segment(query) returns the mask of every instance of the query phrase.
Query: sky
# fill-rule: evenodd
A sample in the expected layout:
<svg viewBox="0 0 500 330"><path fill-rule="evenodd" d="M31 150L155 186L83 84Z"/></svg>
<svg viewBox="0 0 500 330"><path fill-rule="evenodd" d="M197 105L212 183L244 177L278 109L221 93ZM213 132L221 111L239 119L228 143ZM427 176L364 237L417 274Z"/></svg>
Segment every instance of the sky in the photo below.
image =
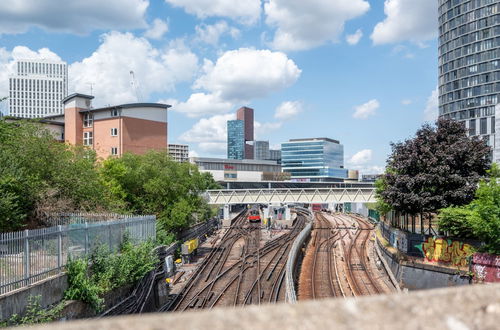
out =
<svg viewBox="0 0 500 330"><path fill-rule="evenodd" d="M226 121L235 118L234 112L242 105L255 108L256 140L268 140L274 149L290 138L327 137L339 140L344 146L345 167L367 174L382 172L391 149L390 143L410 138L422 124L437 117L437 0L432 0L88 0L1 0L0 5L0 97L8 95L8 77L13 74L15 60L40 58L65 61L68 65L69 91L95 95L94 107L135 102L160 102L170 104L168 142L189 144L191 156L226 157ZM131 70L136 78L132 83Z"/></svg>

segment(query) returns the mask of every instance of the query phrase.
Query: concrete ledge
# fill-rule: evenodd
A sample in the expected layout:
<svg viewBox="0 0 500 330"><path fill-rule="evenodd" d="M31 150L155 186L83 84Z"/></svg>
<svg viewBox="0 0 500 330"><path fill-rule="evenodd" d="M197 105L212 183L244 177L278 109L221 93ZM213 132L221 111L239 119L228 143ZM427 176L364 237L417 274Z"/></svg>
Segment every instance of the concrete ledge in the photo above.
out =
<svg viewBox="0 0 500 330"><path fill-rule="evenodd" d="M367 297L355 299L334 299L267 306L257 306L235 309L215 309L211 311L180 313L150 314L49 324L27 328L42 330L59 330L132 329L136 330L157 329L285 329L398 329L498 329L498 321L500 317L500 284L418 291L410 293Z"/></svg>

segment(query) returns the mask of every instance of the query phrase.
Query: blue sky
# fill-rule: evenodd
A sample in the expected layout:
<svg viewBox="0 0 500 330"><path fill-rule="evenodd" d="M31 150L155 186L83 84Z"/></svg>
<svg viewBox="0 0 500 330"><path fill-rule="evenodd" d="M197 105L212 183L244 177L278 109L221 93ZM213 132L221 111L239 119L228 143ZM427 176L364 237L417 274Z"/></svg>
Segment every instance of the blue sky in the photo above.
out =
<svg viewBox="0 0 500 330"><path fill-rule="evenodd" d="M424 121L434 119L437 114L437 0L431 0L252 0L70 0L63 2L51 0L2 0L0 4L0 96L8 94L8 76L13 72L15 60L31 58L61 59L69 65L69 92L89 93L92 84L95 106L143 101L150 102L166 102L173 105L169 118L169 143L188 143L193 155L216 157L225 157L225 122L233 117L236 109L243 105L255 108L257 139L269 140L273 147L291 138L324 136L340 140L344 145L346 167L358 169L367 174L382 171L390 148L390 143L410 137ZM130 70L135 74L137 90L131 87Z"/></svg>

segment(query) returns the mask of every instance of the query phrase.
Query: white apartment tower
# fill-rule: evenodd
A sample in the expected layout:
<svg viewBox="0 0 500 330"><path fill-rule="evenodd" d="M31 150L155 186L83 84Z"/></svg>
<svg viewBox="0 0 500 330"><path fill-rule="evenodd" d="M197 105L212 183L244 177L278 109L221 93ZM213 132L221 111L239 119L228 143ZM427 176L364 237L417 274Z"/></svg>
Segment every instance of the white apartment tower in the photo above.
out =
<svg viewBox="0 0 500 330"><path fill-rule="evenodd" d="M188 145L178 144L168 144L168 152L169 154L175 161L180 162L188 162L189 160L189 147Z"/></svg>
<svg viewBox="0 0 500 330"><path fill-rule="evenodd" d="M63 114L63 106L61 101L67 96L68 84L68 79L67 64L63 62L58 62L46 60L21 60L16 63L16 74L9 78L9 116L28 118L35 118L58 114Z"/></svg>

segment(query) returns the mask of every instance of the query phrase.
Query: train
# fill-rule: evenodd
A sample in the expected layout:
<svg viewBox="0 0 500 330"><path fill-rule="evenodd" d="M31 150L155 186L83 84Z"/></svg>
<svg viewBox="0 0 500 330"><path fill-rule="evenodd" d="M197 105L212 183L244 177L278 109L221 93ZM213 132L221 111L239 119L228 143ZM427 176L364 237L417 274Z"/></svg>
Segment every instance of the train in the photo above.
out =
<svg viewBox="0 0 500 330"><path fill-rule="evenodd" d="M260 209L258 206L254 205L248 211L248 213L247 218L249 222L260 222L261 220L261 214Z"/></svg>

